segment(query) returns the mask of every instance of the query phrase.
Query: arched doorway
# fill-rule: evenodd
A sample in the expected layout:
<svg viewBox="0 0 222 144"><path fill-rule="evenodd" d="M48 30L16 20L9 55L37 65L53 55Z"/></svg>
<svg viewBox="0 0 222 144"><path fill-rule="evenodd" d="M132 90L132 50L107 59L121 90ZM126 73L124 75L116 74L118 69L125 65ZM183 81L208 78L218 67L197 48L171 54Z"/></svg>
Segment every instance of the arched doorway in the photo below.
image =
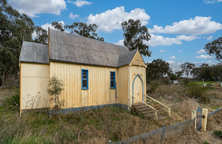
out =
<svg viewBox="0 0 222 144"><path fill-rule="evenodd" d="M134 79L133 81L132 88L132 95L143 101L144 101L144 85L142 77L138 74L137 74ZM133 103L134 103L133 99L132 102Z"/></svg>

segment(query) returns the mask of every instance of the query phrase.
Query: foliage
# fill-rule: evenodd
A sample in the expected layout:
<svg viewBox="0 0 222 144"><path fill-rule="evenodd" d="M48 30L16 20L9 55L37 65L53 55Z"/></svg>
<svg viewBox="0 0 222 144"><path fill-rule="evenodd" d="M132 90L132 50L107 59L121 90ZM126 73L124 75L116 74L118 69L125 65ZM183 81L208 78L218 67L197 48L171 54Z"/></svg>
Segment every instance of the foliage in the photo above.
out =
<svg viewBox="0 0 222 144"><path fill-rule="evenodd" d="M96 32L98 28L99 27L95 24L86 25L88 24L81 22L80 22L75 22L71 25L65 25L64 28L70 30L72 34L73 33L74 33L81 36L94 39L101 41L104 41L104 38L103 37L99 37Z"/></svg>
<svg viewBox="0 0 222 144"><path fill-rule="evenodd" d="M153 60L151 63L147 63L146 73L147 79L147 80L151 79L149 80L159 80L162 76L163 78L163 75L167 74L170 69L169 65L170 64L165 61L161 59L155 59L157 60Z"/></svg>
<svg viewBox="0 0 222 144"><path fill-rule="evenodd" d="M185 64L181 64L180 69L181 67L183 74L184 72L187 77L187 79L189 75L193 73L191 73L192 69L196 66L194 64L187 62L183 63Z"/></svg>
<svg viewBox="0 0 222 144"><path fill-rule="evenodd" d="M36 26L35 29L36 35L38 36L36 36L34 41L37 43L46 44L48 43L48 38L47 31L41 27L40 26Z"/></svg>
<svg viewBox="0 0 222 144"><path fill-rule="evenodd" d="M206 92L208 89L207 87L200 85L199 85L195 83L188 83L187 88L187 92L189 97L197 99L201 102L205 103L209 103L210 101L210 99L206 96Z"/></svg>
<svg viewBox="0 0 222 144"><path fill-rule="evenodd" d="M149 51L149 46L143 42L145 41L145 42L149 41L151 36L150 35L148 32L148 28L147 30L146 26L141 26L141 24L140 20L138 20L134 21L133 19L129 19L129 20L122 23L121 25L124 32L123 37L124 35L124 45L131 51L138 48L140 53L145 56L151 56L151 51Z"/></svg>
<svg viewBox="0 0 222 144"><path fill-rule="evenodd" d="M193 69L192 71L192 75L197 79L203 80L202 79L206 80L210 81L209 80L213 81L211 80L217 80L218 82L221 78L222 72L222 64L212 65L206 64L204 63L198 67Z"/></svg>
<svg viewBox="0 0 222 144"><path fill-rule="evenodd" d="M52 95L53 107L51 108L53 112L53 114L57 115L59 110L60 110L63 105L64 107L64 101L62 100L60 100L59 96L61 93L63 89L64 91L64 84L62 80L60 80L55 76L53 76L49 81L49 83L47 88L47 92L51 97Z"/></svg>
<svg viewBox="0 0 222 144"><path fill-rule="evenodd" d="M9 109L19 111L20 109L20 89L18 88L14 88L14 90L15 94L11 97L10 98L6 98L3 102L3 107L5 107Z"/></svg>
<svg viewBox="0 0 222 144"><path fill-rule="evenodd" d="M206 141L204 143L205 144L211 144Z"/></svg>
<svg viewBox="0 0 222 144"><path fill-rule="evenodd" d="M220 38L216 39L213 41L206 44L204 50L210 55L214 55L216 56L216 60L220 61L221 63L222 61L221 62L222 58L222 37L218 37Z"/></svg>
<svg viewBox="0 0 222 144"><path fill-rule="evenodd" d="M11 7L7 2L6 0L1 0L0 3L0 49L1 53L0 58L0 77L3 77L4 80L6 80L7 75L13 74L17 74L19 67L18 65L19 61L19 56L21 48L22 42L23 40L28 41L32 41L32 34L34 31L34 24L32 20L25 14L21 14L16 10Z"/></svg>
<svg viewBox="0 0 222 144"><path fill-rule="evenodd" d="M185 79L183 82L184 85L186 85L190 82L189 79Z"/></svg>
<svg viewBox="0 0 222 144"><path fill-rule="evenodd" d="M150 88L151 93L155 93L157 89L159 86L159 82L157 81L155 81L151 83Z"/></svg>
<svg viewBox="0 0 222 144"><path fill-rule="evenodd" d="M64 31L63 24L60 22L58 22L54 21L54 23L53 21L51 25L56 29L62 31Z"/></svg>
<svg viewBox="0 0 222 144"><path fill-rule="evenodd" d="M219 137L222 138L222 131L221 130L217 130L213 132L215 133L214 134Z"/></svg>

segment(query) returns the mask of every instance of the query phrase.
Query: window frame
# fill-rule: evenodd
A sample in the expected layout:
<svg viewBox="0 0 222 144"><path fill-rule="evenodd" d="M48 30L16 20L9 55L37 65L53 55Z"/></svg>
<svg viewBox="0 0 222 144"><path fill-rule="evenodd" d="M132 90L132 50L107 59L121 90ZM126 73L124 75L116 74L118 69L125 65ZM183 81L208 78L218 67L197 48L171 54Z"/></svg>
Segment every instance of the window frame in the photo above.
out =
<svg viewBox="0 0 222 144"><path fill-rule="evenodd" d="M88 90L89 89L88 85L88 69L82 69L81 72L81 89L84 90ZM87 86L85 87L83 87L83 80L87 80L86 81ZM87 77L87 78L83 78L83 72L86 71Z"/></svg>
<svg viewBox="0 0 222 144"><path fill-rule="evenodd" d="M115 81L116 75L115 77L116 73L115 71L110 71L110 89L115 89L116 87ZM114 73L114 79L111 79L111 74ZM114 86L112 88L111 83L113 80L114 82Z"/></svg>

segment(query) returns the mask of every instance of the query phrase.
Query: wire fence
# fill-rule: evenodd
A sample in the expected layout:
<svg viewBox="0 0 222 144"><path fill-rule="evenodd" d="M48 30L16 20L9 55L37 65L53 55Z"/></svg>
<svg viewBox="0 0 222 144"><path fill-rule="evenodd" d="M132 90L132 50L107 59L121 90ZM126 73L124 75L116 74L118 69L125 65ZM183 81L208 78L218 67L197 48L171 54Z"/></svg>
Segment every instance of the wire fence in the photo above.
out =
<svg viewBox="0 0 222 144"><path fill-rule="evenodd" d="M131 137L127 139L114 143L115 144L121 144L138 143L144 143L142 144L151 143L160 143L160 141L164 138L175 135L185 134L187 131L194 130L195 124L195 120L193 119L191 120L189 120L175 124L167 126L164 126L163 124L162 128L161 128L144 133L133 137ZM212 112L207 115L210 116L211 116L218 113L218 112L222 110L222 107L221 109L217 109L217 110ZM212 132L208 132L207 135L212 135ZM198 109L197 112L199 109L198 107Z"/></svg>

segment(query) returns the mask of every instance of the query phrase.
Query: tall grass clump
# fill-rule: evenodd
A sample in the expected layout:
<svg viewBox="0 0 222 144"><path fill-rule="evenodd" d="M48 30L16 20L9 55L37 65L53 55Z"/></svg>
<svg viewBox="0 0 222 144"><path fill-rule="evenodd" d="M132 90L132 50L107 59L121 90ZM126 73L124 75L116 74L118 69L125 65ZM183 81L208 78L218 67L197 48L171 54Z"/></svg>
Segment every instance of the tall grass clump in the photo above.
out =
<svg viewBox="0 0 222 144"><path fill-rule="evenodd" d="M14 95L11 97L7 98L2 102L2 106L6 108L12 110L16 110L17 112L20 108L20 89L15 87L13 90L14 91Z"/></svg>
<svg viewBox="0 0 222 144"><path fill-rule="evenodd" d="M159 86L159 82L155 81L151 83L150 88L151 93L155 93Z"/></svg>
<svg viewBox="0 0 222 144"><path fill-rule="evenodd" d="M187 92L189 97L192 98L198 99L199 101L205 103L209 103L210 101L211 100L207 97L206 93L208 89L207 87L200 85L199 85L195 83L188 83L187 86Z"/></svg>

